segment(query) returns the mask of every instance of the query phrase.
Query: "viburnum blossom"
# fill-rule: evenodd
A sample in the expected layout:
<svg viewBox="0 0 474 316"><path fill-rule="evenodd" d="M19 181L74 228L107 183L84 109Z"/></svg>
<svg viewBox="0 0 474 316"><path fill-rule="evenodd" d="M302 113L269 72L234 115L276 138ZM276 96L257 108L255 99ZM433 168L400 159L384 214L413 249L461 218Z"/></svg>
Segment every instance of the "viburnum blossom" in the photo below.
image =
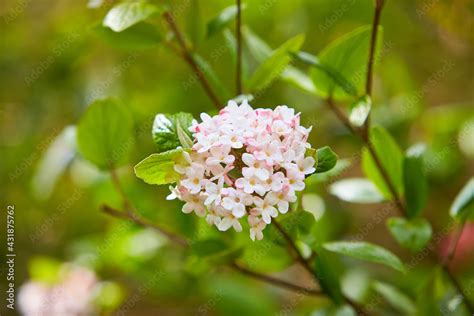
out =
<svg viewBox="0 0 474 316"><path fill-rule="evenodd" d="M201 217L206 217L207 222L222 231L233 228L237 231L242 231L242 221L246 219L250 228L250 236L252 240L263 238L263 230L279 213L283 214L289 211L289 203L296 202L296 192L301 191L305 188L304 177L314 172L315 158L305 154L311 147L307 140L311 128L306 128L300 125L300 115L287 106L278 106L274 109L253 109L245 100L239 105L234 101L229 101L227 106L216 115L212 117L205 113L201 114L201 124L194 120L190 130L193 134L194 142L191 149L183 151L186 159L186 165L176 165L175 170L182 176L175 187L171 187L170 199L177 198L185 202L183 209L184 214L194 212Z"/></svg>

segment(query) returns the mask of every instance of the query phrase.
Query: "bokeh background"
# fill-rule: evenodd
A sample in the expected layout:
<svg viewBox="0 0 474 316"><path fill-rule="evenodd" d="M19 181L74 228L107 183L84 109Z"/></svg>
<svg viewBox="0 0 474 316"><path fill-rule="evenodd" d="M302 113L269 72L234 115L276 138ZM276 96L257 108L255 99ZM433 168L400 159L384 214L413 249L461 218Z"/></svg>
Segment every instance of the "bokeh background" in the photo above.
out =
<svg viewBox="0 0 474 316"><path fill-rule="evenodd" d="M2 208L14 204L16 220L16 288L29 279L54 280L59 265L64 262L78 262L92 269L108 288L99 300L104 311L120 310L127 315L232 315L309 314L328 304L324 299L307 298L263 284L222 267L215 268L176 248L158 234L107 216L100 212L99 205L105 202L118 206L119 200L108 175L97 170L76 152L72 129L93 99L110 96L121 99L133 112L137 131L129 165L118 170L127 192L142 215L187 236L194 236L202 223L195 217L181 214L179 203L164 200L168 188L147 185L134 176L132 166L155 150L151 135L151 124L156 113L183 111L195 114L214 109L187 65L172 51L161 45L141 50L120 49L106 42L94 29L115 1L101 1L3 0L0 6L0 151L0 164ZM450 223L449 208L455 196L474 172L473 4L470 0L388 0L382 16L385 51L375 71L373 122L387 127L403 150L417 142L427 143L426 168L429 180L429 201L424 213L437 233ZM384 220L397 212L382 205L357 205L341 202L327 192L332 179L321 179L308 188L313 210L320 218L322 239L359 238L383 245L408 262L417 262L404 278L381 267L352 261L344 273L343 284L357 293L362 292L370 277L393 283L415 300L433 266L428 256L416 261L415 255L400 248L388 233ZM296 0L292 1L250 0L243 14L244 24L273 47L277 47L287 39L302 32L307 36L302 50L315 54L334 39L360 26L372 23L373 7L372 0ZM298 90L280 80L254 99L253 106L268 107L286 104L302 112L302 124L314 126L310 141L316 147L330 145L345 163L338 178L361 175L359 153L362 145L345 130L316 96ZM245 252L255 269L311 285L302 268L289 265L289 257L279 247L265 248L263 243ZM234 2L221 0L191 1L169 1L182 29L190 39L196 31L189 24L195 17L202 26ZM234 65L222 34L200 39L194 48L209 61L228 91L234 90ZM453 263L453 270L474 300L474 230L470 225L463 236ZM444 233L433 247L443 252ZM244 77L255 65L244 46L249 61ZM2 227L0 248L5 251L5 231ZM6 269L2 264L2 289L6 286ZM164 30L162 21L158 18L153 23ZM2 313L7 313L2 290ZM388 309L383 313L397 315L396 311ZM2 214L0 222L4 228L6 218ZM234 97L230 91L221 98ZM306 66L296 63L304 71Z"/></svg>

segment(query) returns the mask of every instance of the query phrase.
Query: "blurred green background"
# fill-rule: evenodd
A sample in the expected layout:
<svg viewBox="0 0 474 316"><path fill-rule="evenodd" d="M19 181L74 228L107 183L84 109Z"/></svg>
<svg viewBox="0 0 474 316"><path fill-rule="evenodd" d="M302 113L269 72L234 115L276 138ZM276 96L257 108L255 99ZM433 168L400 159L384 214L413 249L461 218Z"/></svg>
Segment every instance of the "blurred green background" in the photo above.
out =
<svg viewBox="0 0 474 316"><path fill-rule="evenodd" d="M137 137L127 166L119 170L127 192L142 215L191 238L200 234L205 224L195 217L181 214L179 202L164 201L168 188L147 185L134 176L132 166L155 150L151 135L151 124L156 113L184 111L198 116L200 112L213 111L213 107L189 68L174 52L159 44L151 48L135 50L118 48L103 40L96 28L115 1L107 1L99 7L90 8L101 1L5 0L1 3L0 102L0 164L2 207L14 204L16 219L16 286L35 276L42 278L55 265L50 262L79 262L93 268L101 279L116 282L121 292L102 304L115 309L121 301L128 315L262 315L278 313L282 315L308 315L329 304L325 299L307 298L254 281L223 267L216 267L176 248L156 233L109 217L100 212L99 205L105 202L119 206L119 200L108 175L97 170L76 152L70 126L76 124L90 102L109 95L120 99L133 111ZM448 210L457 193L474 173L474 149L473 2L468 0L388 0L382 16L385 51L375 71L373 122L387 127L403 150L417 142L427 143L426 168L429 179L429 201L425 211L435 233L441 231L450 221ZM373 3L369 0L296 0L292 1L248 0L243 15L244 24L274 48L292 36L303 33L307 36L302 50L315 54L333 40L357 27L372 23ZM320 181L308 188L319 215L321 238L329 239L358 237L387 247L407 262L416 261L415 255L399 247L389 234L384 219L397 214L381 205L357 205L341 202L326 192L330 180ZM321 100L278 80L250 103L256 107L269 107L286 104L302 112L302 125L314 127L309 141L316 147L328 145L349 162L339 178L361 175L359 154L361 146L328 111ZM193 47L211 64L228 91L234 90L234 67L222 33L209 38L199 37L195 25L203 26L233 1L218 0L193 1L169 1L181 29L191 38L200 39ZM381 267L350 261L337 269L344 272L343 285L362 296L368 277L396 285L415 300L433 268L429 258L422 258L404 278ZM278 273L281 277L311 285L301 268L289 265L290 259L281 248L262 243L250 246L245 255L255 270ZM453 263L454 271L474 300L474 229L469 229ZM383 315L398 315L395 309L380 306ZM165 35L163 22L157 18L152 21ZM256 66L250 57L244 76ZM444 237L432 246L439 249ZM6 285L4 268L0 283ZM222 99L234 96L229 91ZM295 63L303 71L307 66ZM5 215L0 220L5 228Z"/></svg>

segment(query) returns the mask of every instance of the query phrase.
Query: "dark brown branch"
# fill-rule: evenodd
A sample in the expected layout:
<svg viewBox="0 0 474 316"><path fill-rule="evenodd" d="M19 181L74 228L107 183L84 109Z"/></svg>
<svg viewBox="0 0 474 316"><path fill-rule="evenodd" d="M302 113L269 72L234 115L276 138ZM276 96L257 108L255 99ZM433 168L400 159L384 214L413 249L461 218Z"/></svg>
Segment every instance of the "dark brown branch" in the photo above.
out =
<svg viewBox="0 0 474 316"><path fill-rule="evenodd" d="M309 289L274 277L263 274L258 273L254 271L248 269L236 263L231 263L230 267L244 274L252 277L259 280L293 291L300 292L307 295L318 296L325 295L319 290L313 289Z"/></svg>
<svg viewBox="0 0 474 316"><path fill-rule="evenodd" d="M316 281L320 282L319 278L313 269L311 268L310 263L307 259L305 259L295 243L291 237L279 223L275 220L273 220L272 223L280 233L286 241L288 245L294 254L295 260L303 266L316 280ZM368 315L368 313L364 311L362 307L358 305L358 304L347 297L345 297L346 302L353 307L357 314L358 315Z"/></svg>
<svg viewBox="0 0 474 316"><path fill-rule="evenodd" d="M175 22L174 18L168 10L163 15L171 30L175 36L181 49L181 55L183 58L189 65L198 77L199 80L203 88L217 109L220 109L222 105L203 72L199 66L190 52L187 46L183 36Z"/></svg>
<svg viewBox="0 0 474 316"><path fill-rule="evenodd" d="M132 212L125 212L117 210L108 205L103 204L101 208L104 212L115 217L125 219L144 227L151 228L159 232L167 237L171 241L178 245L183 246L187 246L188 244L187 240L176 234L162 227L152 223L142 218L136 214Z"/></svg>
<svg viewBox="0 0 474 316"><path fill-rule="evenodd" d="M370 96L372 94L373 76L373 69L375 58L375 53L377 42L377 37L381 14L384 4L384 0L375 0L375 11L372 26L370 46L368 61L367 71L366 88L366 94Z"/></svg>
<svg viewBox="0 0 474 316"><path fill-rule="evenodd" d="M449 266L447 265L442 265L443 270L448 277L455 288L458 292L459 294L463 296L463 300L468 310L471 315L474 315L474 305L470 302L468 297L461 285L458 281L454 276L454 275L450 270Z"/></svg>
<svg viewBox="0 0 474 316"><path fill-rule="evenodd" d="M241 22L241 0L237 0L237 6L236 29L236 38L237 44L236 77L236 94L238 95L242 94L242 55Z"/></svg>
<svg viewBox="0 0 474 316"><path fill-rule="evenodd" d="M190 246L188 240L158 225L152 223L144 219L133 213L129 213L118 210L108 205L102 205L101 210L114 217L128 220L143 227L151 228L166 236L169 240L178 245L184 247ZM324 295L318 290L305 288L301 286L270 276L253 271L234 262L232 262L228 266L241 273L254 278L258 280L263 281L278 287L297 292L303 293L307 295L317 296L318 295Z"/></svg>

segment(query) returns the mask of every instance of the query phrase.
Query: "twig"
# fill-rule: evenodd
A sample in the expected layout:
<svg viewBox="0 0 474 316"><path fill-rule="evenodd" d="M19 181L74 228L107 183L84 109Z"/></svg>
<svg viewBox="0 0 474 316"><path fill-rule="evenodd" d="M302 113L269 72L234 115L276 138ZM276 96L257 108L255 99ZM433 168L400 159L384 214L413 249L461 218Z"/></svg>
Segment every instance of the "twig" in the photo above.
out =
<svg viewBox="0 0 474 316"><path fill-rule="evenodd" d="M253 277L257 279L280 287L285 288L292 291L301 292L305 294L315 296L320 296L325 294L319 290L313 289L309 289L283 280L266 275L258 273L254 271L248 269L236 263L231 263L230 267L246 275Z"/></svg>
<svg viewBox="0 0 474 316"><path fill-rule="evenodd" d="M222 105L203 72L199 66L194 59L187 46L183 36L176 24L173 17L169 11L166 11L163 15L169 26L176 38L181 49L181 55L197 75L203 88L217 109L220 109Z"/></svg>
<svg viewBox="0 0 474 316"><path fill-rule="evenodd" d="M237 7L236 28L236 32L237 50L236 73L236 94L238 95L242 94L242 50L241 27L241 0L237 0Z"/></svg>
<svg viewBox="0 0 474 316"><path fill-rule="evenodd" d="M294 252L295 260L301 264L318 282L320 282L319 277L311 267L309 261L305 259L300 251L291 237L279 223L275 220L273 220L272 223L284 238L292 251ZM362 307L358 305L358 304L347 297L344 297L347 303L352 306L357 313L357 315L368 315L368 313L364 311Z"/></svg>
<svg viewBox="0 0 474 316"><path fill-rule="evenodd" d="M375 0L375 10L372 27L370 46L368 64L367 68L366 91L367 96L372 94L373 73L373 69L375 57L375 53L377 41L378 27L380 23L380 18L384 3L384 0Z"/></svg>
<svg viewBox="0 0 474 316"><path fill-rule="evenodd" d="M461 285L454 276L449 267L449 266L455 255L459 241L462 235L465 225L466 221L464 219L458 228L457 228L453 237L450 241L448 250L446 256L441 261L441 265L443 270L449 278L452 283L456 289L463 297L465 303L470 313L474 315L474 306L469 300L467 295L461 286Z"/></svg>
<svg viewBox="0 0 474 316"><path fill-rule="evenodd" d="M123 211L120 211L108 205L102 205L101 209L106 213L117 218L126 219L143 227L147 227L155 230L166 236L169 240L182 247L190 246L188 240L160 226L150 222L142 218L135 214L131 214ZM270 276L253 271L235 262L231 262L228 266L243 274L279 287L297 292L301 292L311 296L324 295L318 290L305 288L301 286Z"/></svg>
<svg viewBox="0 0 474 316"><path fill-rule="evenodd" d="M136 214L131 212L125 212L117 210L108 205L102 205L101 208L104 212L115 217L125 219L144 227L151 228L159 232L167 237L171 241L181 246L187 246L188 244L187 240L176 234L162 227L152 223L142 218Z"/></svg>
<svg viewBox="0 0 474 316"><path fill-rule="evenodd" d="M384 4L384 0L375 0L375 9L373 21L372 25L370 45L368 61L366 79L366 85L365 89L366 95L370 96L372 95L373 77L373 70L375 58L375 52L377 44L377 37L380 21L381 14ZM370 121L370 112L366 119L362 128L362 132L364 137L368 138L369 129Z"/></svg>

